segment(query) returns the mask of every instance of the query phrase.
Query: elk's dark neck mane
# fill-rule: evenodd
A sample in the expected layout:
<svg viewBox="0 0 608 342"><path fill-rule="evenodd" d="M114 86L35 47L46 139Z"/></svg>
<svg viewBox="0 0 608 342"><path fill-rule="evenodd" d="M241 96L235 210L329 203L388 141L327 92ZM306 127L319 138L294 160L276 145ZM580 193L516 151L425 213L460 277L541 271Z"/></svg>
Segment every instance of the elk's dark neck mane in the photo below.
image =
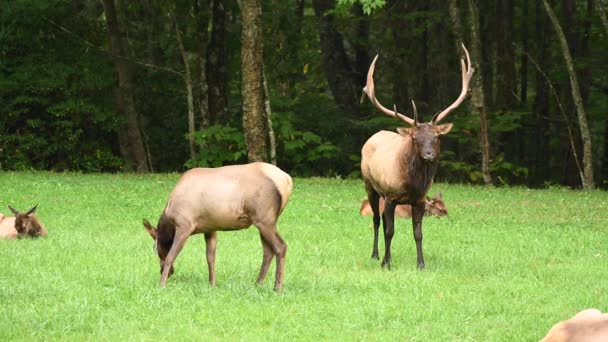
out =
<svg viewBox="0 0 608 342"><path fill-rule="evenodd" d="M434 177L438 163L438 158L431 162L426 161L419 157L413 145L409 148L412 149L403 155L402 162L402 166L407 172L408 178L404 185L404 189L408 196L412 200L417 200L426 196Z"/></svg>
<svg viewBox="0 0 608 342"><path fill-rule="evenodd" d="M173 243L174 238L175 234L175 223L171 220L163 213L160 218L157 227L158 231L158 235L157 240L162 244L170 247Z"/></svg>

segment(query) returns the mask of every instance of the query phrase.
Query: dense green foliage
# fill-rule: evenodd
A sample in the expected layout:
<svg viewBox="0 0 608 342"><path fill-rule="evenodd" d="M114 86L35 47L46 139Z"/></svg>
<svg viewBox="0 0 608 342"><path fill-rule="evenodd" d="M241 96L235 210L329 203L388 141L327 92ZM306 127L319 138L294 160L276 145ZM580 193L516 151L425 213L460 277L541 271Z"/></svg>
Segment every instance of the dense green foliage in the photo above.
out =
<svg viewBox="0 0 608 342"><path fill-rule="evenodd" d="M441 190L449 210L449 217L424 219L424 244L427 269L419 272L415 267L416 253L409 219L399 219L393 244L393 270L383 272L378 261L370 259L372 243L371 217L359 217L358 210L364 193L360 181L333 179L294 179L294 193L279 222L279 231L289 246L286 258L284 293L273 293L274 272L270 272L262 288L253 286L261 263L261 246L257 229L218 233L217 268L217 287L208 288L203 236L192 237L176 261L176 272L165 289L158 289L159 269L152 241L142 227L142 217L156 222L178 174L136 175L87 175L72 173L2 173L0 178L3 194L0 206L12 205L21 210L39 202L38 216L50 231L47 239L0 241L0 259L3 263L0 275L0 340L190 340L194 339L265 340L349 340L353 339L434 341L457 340L528 341L540 339L554 323L590 306L606 311L607 282L606 254L608 198L604 192L576 192L562 188L535 190L435 184L432 192Z"/></svg>
<svg viewBox="0 0 608 342"><path fill-rule="evenodd" d="M396 103L401 112L408 112L410 98L416 99L423 120L447 106L458 95L460 85L457 50L446 1L341 0L335 9L332 1L314 0L333 8L318 17L309 1L276 2L264 0L264 59L277 142L277 164L294 175L357 176L361 145L378 129L394 129L399 123L383 117L367 103L344 103L335 89L351 89L348 98L358 98L362 80L373 54L380 53L376 76L379 99L387 106ZM0 3L0 170L76 170L86 172L126 170L117 135L125 120L115 101L116 73L111 59L104 12L99 1L17 0ZM487 2L480 2L483 52L480 71L486 80L490 127L491 169L495 183L543 186L548 184L581 185L566 126L571 126L580 160L581 141L564 62L545 13L536 2L517 0L510 2L511 16ZM205 6L213 1L173 2L154 0L123 2L124 34L128 41L134 76L135 101L148 157L154 171L179 171L194 165L215 165L247 161L243 137L240 74L240 14L237 1L226 1L226 78L227 115L195 135L200 154L189 162L187 135L187 106L183 64L170 16L178 15L187 50L195 57L198 19L193 3ZM554 4L570 43L579 76L592 135L594 168L598 185L604 185L608 176L607 64L608 40L590 1L565 0ZM456 126L443 140L442 163L437 175L438 180L480 183L479 121L464 105L448 119ZM331 54L345 54L343 69L349 72L330 79L323 65ZM332 32L342 43L332 52L320 47L320 32ZM505 64L497 34L509 30L511 55ZM502 84L504 64L512 68L513 86L506 91ZM459 1L464 24L468 21L467 1ZM497 18L511 18L510 27L500 27ZM157 58L148 56L151 42L157 45ZM548 80L555 87L558 99L548 90ZM157 10L148 14L144 4L153 4ZM565 120L557 105L557 99L563 104ZM501 97L514 95L514 99L505 103ZM320 18L332 18L322 24ZM195 91L205 87L197 83ZM153 32L150 22L157 23Z"/></svg>

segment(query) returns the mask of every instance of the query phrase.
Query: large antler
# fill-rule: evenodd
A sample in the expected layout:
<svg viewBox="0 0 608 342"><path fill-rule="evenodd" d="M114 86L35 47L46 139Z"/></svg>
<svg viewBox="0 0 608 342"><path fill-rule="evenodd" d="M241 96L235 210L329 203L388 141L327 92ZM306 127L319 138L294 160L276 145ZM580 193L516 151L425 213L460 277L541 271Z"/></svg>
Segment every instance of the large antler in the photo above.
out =
<svg viewBox="0 0 608 342"><path fill-rule="evenodd" d="M375 107L381 111L385 114L392 117L396 117L405 122L413 126L416 125L415 121L408 117L404 115L399 113L395 110L391 110L385 107L376 99L374 85L373 76L375 65L378 55L376 55L369 69L367 77L367 81L366 85L363 89L363 91L368 97Z"/></svg>
<svg viewBox="0 0 608 342"><path fill-rule="evenodd" d="M452 104L440 113L436 115L436 118L432 120L432 123L438 123L461 104L465 98L467 94L470 80L474 72L474 68L472 68L469 53L463 43L461 43L463 49L465 53L467 62L466 66L463 59L461 59L462 81L462 89L460 95L453 104Z"/></svg>

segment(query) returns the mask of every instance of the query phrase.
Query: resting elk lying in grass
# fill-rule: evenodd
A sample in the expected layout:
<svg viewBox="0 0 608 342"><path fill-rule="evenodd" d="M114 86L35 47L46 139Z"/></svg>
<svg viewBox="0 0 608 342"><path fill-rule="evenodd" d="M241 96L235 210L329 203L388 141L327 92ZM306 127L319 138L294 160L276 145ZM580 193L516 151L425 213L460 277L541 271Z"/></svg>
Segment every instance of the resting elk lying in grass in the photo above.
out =
<svg viewBox="0 0 608 342"><path fill-rule="evenodd" d="M182 249L190 235L203 233L206 241L206 253L209 275L209 284L215 286L215 260L217 231L246 229L253 224L259 229L263 250L263 261L256 284L261 285L265 278L270 263L276 255L276 265L275 290L280 291L282 287L284 265L287 246L277 231L276 222L287 203L292 190L292 179L288 174L271 164L257 162L252 164L227 166L216 168L196 168L183 173L170 195L166 206L160 218L157 229L144 219L144 227L155 241L155 248L160 259L160 286L165 287L168 278L174 271L173 266L175 259Z"/></svg>
<svg viewBox="0 0 608 342"><path fill-rule="evenodd" d="M452 129L452 124L437 124L461 104L467 95L469 82L474 72L467 49L462 45L466 55L467 63L461 60L462 76L462 90L455 102L438 114L428 123L419 123L414 105L414 120L400 113L395 109L391 111L380 104L375 95L373 76L377 55L370 67L367 76L367 84L363 90L376 108L386 115L397 118L412 126L408 128L398 128L396 132L380 131L367 140L362 149L361 169L366 191L373 213L374 241L372 257L378 259L378 230L380 222L379 200L381 196L386 200L383 218L385 253L381 266L390 268L391 260L391 243L394 233L394 224L395 206L402 204L412 205L412 216L414 235L417 251L417 267L422 270L425 266L422 247L422 219L425 212L425 200L437 167L440 150L439 136L447 133Z"/></svg>
<svg viewBox="0 0 608 342"><path fill-rule="evenodd" d="M43 225L34 214L37 208L37 205L24 213L21 213L10 206L7 206L14 215L14 217L10 217L0 214L0 238L5 239L12 239L28 237L36 238L40 236L44 237L47 235L47 231Z"/></svg>
<svg viewBox="0 0 608 342"><path fill-rule="evenodd" d="M550 329L548 333L540 342L559 342L574 341L597 342L603 342L608 341L608 314L602 313L596 309L587 309L578 313L570 319L557 323Z"/></svg>
<svg viewBox="0 0 608 342"><path fill-rule="evenodd" d="M433 199L427 196L426 195L425 204L425 214L438 217L445 216L448 214L447 208L442 198L441 192L438 192ZM412 207L408 204L404 204L395 206L395 216L408 218L412 216ZM360 216L372 216L373 212L367 199L362 202L360 209ZM384 211L384 199L380 196L379 203L379 207L380 215L382 215Z"/></svg>

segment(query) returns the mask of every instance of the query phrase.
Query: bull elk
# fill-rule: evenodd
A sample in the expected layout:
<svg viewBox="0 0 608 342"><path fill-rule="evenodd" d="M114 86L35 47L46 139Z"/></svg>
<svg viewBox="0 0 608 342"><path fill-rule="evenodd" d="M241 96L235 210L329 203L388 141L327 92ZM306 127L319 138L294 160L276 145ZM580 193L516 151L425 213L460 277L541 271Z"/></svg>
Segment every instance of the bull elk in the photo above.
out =
<svg viewBox="0 0 608 342"><path fill-rule="evenodd" d="M415 106L413 102L414 119L385 107L376 99L374 86L373 75L378 55L374 59L367 74L367 83L363 90L375 107L386 115L400 119L412 127L398 127L397 132L381 131L369 138L362 148L361 170L367 194L373 213L374 240L372 258L378 259L378 232L380 221L379 198L384 198L386 204L382 217L384 230L385 252L381 265L390 269L391 261L391 243L394 233L394 218L396 205L407 204L412 206L413 231L417 252L417 267L423 270L425 266L422 245L422 221L425 211L425 197L432 183L437 166L440 150L439 136L447 133L452 129L452 124L437 124L462 103L467 95L469 83L474 71L466 47L462 44L467 60L461 59L462 87L461 93L454 103L433 117L429 123L419 123Z"/></svg>
<svg viewBox="0 0 608 342"><path fill-rule="evenodd" d="M265 278L271 261L276 256L275 290L280 291L282 287L284 265L287 245L276 230L276 223L287 203L292 189L292 178L274 165L258 162L249 164L227 166L216 168L196 168L189 170L182 175L171 193L165 208L159 220L157 228L144 219L144 227L155 242L155 249L160 260L160 286L165 287L168 277L174 273L173 263L181 251L190 235L203 233L205 237L210 286L215 286L215 258L217 238L217 231L246 229L253 224L258 228L263 248L263 261L256 284L261 285Z"/></svg>

